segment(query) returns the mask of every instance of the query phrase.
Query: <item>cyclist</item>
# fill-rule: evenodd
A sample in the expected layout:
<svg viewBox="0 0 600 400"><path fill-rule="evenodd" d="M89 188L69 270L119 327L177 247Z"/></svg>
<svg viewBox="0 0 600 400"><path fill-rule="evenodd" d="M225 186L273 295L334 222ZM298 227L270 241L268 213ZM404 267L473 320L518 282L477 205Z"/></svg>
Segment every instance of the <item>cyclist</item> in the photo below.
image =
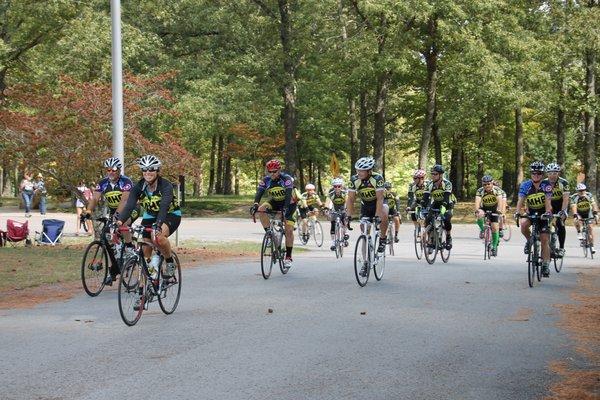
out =
<svg viewBox="0 0 600 400"><path fill-rule="evenodd" d="M452 225L451 221L453 204L452 183L443 177L445 171L442 165L436 164L430 170L431 179L427 184L423 193L422 204L424 208L422 213L425 219L425 227L427 228L433 221L433 216L429 213L429 209L439 209L443 219L444 228L447 232L446 241L446 249L450 250L452 247L452 240L451 233ZM430 242L427 246L431 249L432 244Z"/></svg>
<svg viewBox="0 0 600 400"><path fill-rule="evenodd" d="M515 219L519 218L523 207L526 207L527 212L530 216L534 215L547 218L551 215L552 211L549 201L546 201L545 183L543 181L544 170L545 166L543 162L539 161L535 161L530 164L531 179L525 181L520 184L517 206L515 212ZM537 221L539 228L541 244L542 262L542 275L548 278L549 274L550 253L549 246L549 225L547 219L538 219ZM525 218L520 219L521 232L526 239L524 251L528 255L530 248L529 244L531 234L530 229L531 223L529 219Z"/></svg>
<svg viewBox="0 0 600 400"><path fill-rule="evenodd" d="M122 163L119 158L113 157L107 159L102 163L106 171L106 177L101 180L95 188L93 195L88 204L87 211L82 217L86 219L91 219L91 214L102 198L105 200L108 210L110 219L116 214L122 212L129 197L133 184L130 178L121 174ZM134 247L132 241L132 236L130 232L124 232L123 237L125 244L125 256L129 257L135 254ZM111 265L110 272L106 277L105 284L110 286L119 273L119 267L116 265ZM131 217L124 223L129 226L137 219L140 213L140 209L138 205L131 213Z"/></svg>
<svg viewBox="0 0 600 400"><path fill-rule="evenodd" d="M598 207L592 194L587 191L587 186L583 183L579 183L576 188L577 192L572 195L570 199L574 220L574 224L577 230L579 240L583 239L581 232L581 220L591 218L593 217L598 224ZM592 227L590 224L588 227L590 239L591 253L596 254L593 246L593 234Z"/></svg>
<svg viewBox="0 0 600 400"><path fill-rule="evenodd" d="M407 196L408 200L407 203L406 212L413 211L411 218L416 229L419 223L418 218L419 208L421 207L421 203L425 187L427 183L425 180L426 175L426 171L422 169L414 170L413 177L413 182L409 184L408 192Z"/></svg>
<svg viewBox="0 0 600 400"><path fill-rule="evenodd" d="M500 212L499 225L499 237L502 238L504 233L503 231L504 227L504 222L505 216L507 209L507 195L505 191L501 188L498 182L499 181L494 180L493 183L494 187L498 188L501 194L502 200L501 204L497 207Z"/></svg>
<svg viewBox="0 0 600 400"><path fill-rule="evenodd" d="M125 223L129 218L138 201L144 209L141 224L145 227L152 227L154 232L154 242L165 259L166 265L163 275L167 279L173 277L175 270L175 264L172 254L171 246L168 237L178 229L181 221L181 212L178 200L174 193L175 189L171 182L160 175L161 162L155 155L145 155L138 160L138 165L142 172L143 177L133 186L122 213L115 215L118 225ZM152 254L152 248L144 245L143 250L148 263ZM151 242L151 233L144 231L142 236L145 242ZM134 307L139 307L139 302Z"/></svg>
<svg viewBox="0 0 600 400"><path fill-rule="evenodd" d="M401 223L399 214L398 210L400 203L399 199L396 193L392 191L392 184L388 181L384 182L385 193L384 197L388 206L388 217L391 217L394 223L395 231L394 240L395 244L399 242L398 235L399 228Z"/></svg>
<svg viewBox="0 0 600 400"><path fill-rule="evenodd" d="M328 192L326 200L325 207L341 214L342 227L344 242L344 246L347 247L349 236L346 232L346 206L347 192L343 187L344 184L343 179L338 177L332 180L332 187ZM330 249L335 252L335 218L331 217L331 226L330 231L332 242Z"/></svg>
<svg viewBox="0 0 600 400"><path fill-rule="evenodd" d="M545 170L547 177L544 181L546 185L547 196L550 200L553 214L558 214L561 216L556 221L556 230L558 235L560 248L557 251L556 257L563 257L565 252L564 247L566 236L566 231L564 221L567 219L570 196L569 184L567 180L559 176L561 169L560 165L556 163L551 163L545 166Z"/></svg>
<svg viewBox="0 0 600 400"><path fill-rule="evenodd" d="M489 175L484 175L482 178L482 186L476 191L475 204L475 213L477 217L477 224L481 230L479 236L482 240L484 236L485 213L488 211L498 215L494 216L490 214L489 218L491 223L492 239L492 245L491 254L496 257L497 253L497 248L499 241L498 223L501 216L501 208L503 203L501 190L497 187L493 185L493 178Z"/></svg>
<svg viewBox="0 0 600 400"><path fill-rule="evenodd" d="M285 221L286 255L284 261L285 268L291 268L293 263L292 254L294 237L293 232L295 223L295 219L294 215L296 210L298 199L294 192L299 192L294 187L294 178L281 170L281 162L275 158L266 163L266 168L268 175L263 178L258 185L254 200L254 204L251 209L252 214L259 210L259 218L264 229L268 232L269 226L269 217L264 212L268 210L277 211L281 211ZM259 206L259 202L265 193L269 196L269 200Z"/></svg>
<svg viewBox="0 0 600 400"><path fill-rule="evenodd" d="M388 224L388 207L384 200L384 180L383 176L372 171L375 164L373 157L363 157L356 161L355 166L357 174L352 176L349 185L346 206L350 220L354 209L354 203L357 192L361 202L360 216L371 218L378 216L381 221L381 234L377 252L381 253L385 252L385 247L387 243L386 236Z"/></svg>
<svg viewBox="0 0 600 400"><path fill-rule="evenodd" d="M305 187L305 192L301 194L303 201L303 205L299 208L299 212L301 217L301 234L304 235L306 241L307 232L308 218L314 219L315 221L319 214L319 209L324 207L324 206L320 198L316 192L316 188L314 184L308 183Z"/></svg>

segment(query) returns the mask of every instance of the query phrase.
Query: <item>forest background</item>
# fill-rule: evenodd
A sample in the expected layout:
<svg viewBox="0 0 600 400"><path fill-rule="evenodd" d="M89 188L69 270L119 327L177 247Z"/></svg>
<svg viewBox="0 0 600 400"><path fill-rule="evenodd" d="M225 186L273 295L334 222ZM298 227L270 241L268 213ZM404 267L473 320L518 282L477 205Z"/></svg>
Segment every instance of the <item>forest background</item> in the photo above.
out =
<svg viewBox="0 0 600 400"><path fill-rule="evenodd" d="M185 175L187 191L195 197L210 194L245 194L253 192L267 159L280 156L300 186L313 181L322 193L336 172L348 179L358 156L373 155L381 172L399 188L408 183L413 169L439 163L447 167L457 198L466 199L472 197L484 172L500 180L510 196L526 174L531 160L557 161L572 184L584 180L591 191L599 195L600 173L597 161L600 145L598 58L600 51L600 6L598 0L575 1L465 0L238 0L134 0L122 2L126 172L137 180L139 173L133 161L145 153L155 153L164 161L164 173L173 179ZM101 162L111 155L111 30L109 0L1 0L0 9L0 194L9 194L26 171L45 173L51 194L67 196L79 180L97 180L103 173Z"/></svg>

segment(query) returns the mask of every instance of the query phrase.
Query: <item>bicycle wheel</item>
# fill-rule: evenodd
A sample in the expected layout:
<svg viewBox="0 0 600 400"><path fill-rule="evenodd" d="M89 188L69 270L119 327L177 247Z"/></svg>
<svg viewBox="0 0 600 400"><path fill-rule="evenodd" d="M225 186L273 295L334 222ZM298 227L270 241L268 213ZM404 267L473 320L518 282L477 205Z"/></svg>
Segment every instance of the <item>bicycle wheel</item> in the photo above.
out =
<svg viewBox="0 0 600 400"><path fill-rule="evenodd" d="M488 225L484 229L484 260L492 258L491 257L491 231Z"/></svg>
<svg viewBox="0 0 600 400"><path fill-rule="evenodd" d="M275 257L273 263L279 262L280 272L285 275L289 271L289 267L285 267L284 262L285 254L286 250L285 245L285 236L283 231L275 232L276 242L273 246L275 250ZM278 247L275 246L278 244Z"/></svg>
<svg viewBox="0 0 600 400"><path fill-rule="evenodd" d="M122 319L126 325L131 326L135 325L140 319L144 309L146 297L145 277L142 277L142 266L137 258L131 258L125 264L119 279L118 292L118 299L119 311Z"/></svg>
<svg viewBox="0 0 600 400"><path fill-rule="evenodd" d="M360 235L357 240L355 248L354 261L354 270L356 279L359 286L364 287L367 283L369 278L370 270L369 252L368 248L367 237L364 235Z"/></svg>
<svg viewBox="0 0 600 400"><path fill-rule="evenodd" d="M376 252L374 254L373 272L377 281L380 281L384 275L385 267L386 256L385 251L380 254ZM375 239L374 243L379 244L379 233L375 234Z"/></svg>
<svg viewBox="0 0 600 400"><path fill-rule="evenodd" d="M104 287L104 283L108 273L109 265L108 252L101 241L95 240L90 243L84 252L81 268L81 278L83 287L85 291L89 296L94 297L101 293Z"/></svg>
<svg viewBox="0 0 600 400"><path fill-rule="evenodd" d="M262 243L261 250L261 269L262 275L264 279L268 279L270 277L272 266L275 261L274 256L275 258L274 252L271 233L265 233Z"/></svg>
<svg viewBox="0 0 600 400"><path fill-rule="evenodd" d="M437 256L438 244L438 239L437 234L434 233L432 225L429 225L425 230L422 241L423 241L424 256L428 264L433 264Z"/></svg>
<svg viewBox="0 0 600 400"><path fill-rule="evenodd" d="M539 283L541 280L541 263L540 246L540 242L536 240L533 245L534 260L536 260L535 264L535 268L536 278Z"/></svg>
<svg viewBox="0 0 600 400"><path fill-rule="evenodd" d="M414 241L415 253L418 260L422 259L423 253L423 248L421 232L421 227L420 225L414 229Z"/></svg>
<svg viewBox="0 0 600 400"><path fill-rule="evenodd" d="M510 240L511 236L511 226L508 221L509 220L505 220L503 226L503 234L502 239L507 242L508 241Z"/></svg>
<svg viewBox="0 0 600 400"><path fill-rule="evenodd" d="M322 247L323 243L323 230L320 221L316 220L313 225L313 232L311 232L313 235L315 243L317 247Z"/></svg>
<svg viewBox="0 0 600 400"><path fill-rule="evenodd" d="M393 256L394 254L394 246L395 228L393 224L393 223L388 226L387 243L388 250L390 255Z"/></svg>
<svg viewBox="0 0 600 400"><path fill-rule="evenodd" d="M339 221L336 221L334 235L334 240L335 252L336 258L341 258L342 254L341 237L341 231Z"/></svg>
<svg viewBox="0 0 600 400"><path fill-rule="evenodd" d="M529 251L527 259L528 271L528 284L531 289L534 286L535 282L535 274L536 262L533 261L533 247L530 243L529 247Z"/></svg>
<svg viewBox="0 0 600 400"><path fill-rule="evenodd" d="M447 232L443 227L440 227L440 231L438 235L439 239L437 242L438 247L441 258L444 263L447 263L449 259L451 250L446 248Z"/></svg>
<svg viewBox="0 0 600 400"><path fill-rule="evenodd" d="M559 258L555 257L553 258L554 268L557 273L560 273L563 264L564 256Z"/></svg>
<svg viewBox="0 0 600 400"><path fill-rule="evenodd" d="M176 268L174 276L168 279L161 279L161 287L158 299L161 310L166 314L172 314L175 310L177 308L181 292L181 268L179 260L176 254L173 251L172 256L175 262L175 268ZM162 276L162 269L161 274Z"/></svg>
<svg viewBox="0 0 600 400"><path fill-rule="evenodd" d="M307 244L310 237L310 221L307 222L306 231L303 235L302 230L302 220L301 222L300 220L298 232L299 230L299 238L300 242L303 246Z"/></svg>

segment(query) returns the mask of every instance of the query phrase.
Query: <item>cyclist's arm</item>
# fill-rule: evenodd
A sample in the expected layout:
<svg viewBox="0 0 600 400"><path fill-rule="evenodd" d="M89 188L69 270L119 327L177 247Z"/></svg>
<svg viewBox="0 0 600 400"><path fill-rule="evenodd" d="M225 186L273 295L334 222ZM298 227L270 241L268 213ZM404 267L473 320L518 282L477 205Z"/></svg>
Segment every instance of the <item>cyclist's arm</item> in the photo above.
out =
<svg viewBox="0 0 600 400"><path fill-rule="evenodd" d="M525 197L519 194L517 203L515 212L519 214L523 213L522 212Z"/></svg>
<svg viewBox="0 0 600 400"><path fill-rule="evenodd" d="M333 204L332 200L328 197L327 196L325 203L325 207L331 209L333 208Z"/></svg>
<svg viewBox="0 0 600 400"><path fill-rule="evenodd" d="M88 204L87 209L89 213L93 212L100 199L101 195L101 193L97 191L95 191L93 195Z"/></svg>
<svg viewBox="0 0 600 400"><path fill-rule="evenodd" d="M412 208L414 204L414 200L415 196L413 192L409 189L408 193L407 194L407 207Z"/></svg>
<svg viewBox="0 0 600 400"><path fill-rule="evenodd" d="M138 183L133 187L122 211L119 215L119 221L123 222L123 223L129 219L131 213L135 207L139 198L142 193L142 186Z"/></svg>
<svg viewBox="0 0 600 400"><path fill-rule="evenodd" d="M482 198L480 196L476 196L475 199L475 212L477 213L480 208L481 204L481 202Z"/></svg>
<svg viewBox="0 0 600 400"><path fill-rule="evenodd" d="M157 226L161 226L162 222L164 222L174 197L174 187L169 181L165 179L161 179L161 189L160 187L161 198L159 206L159 211L156 220Z"/></svg>
<svg viewBox="0 0 600 400"><path fill-rule="evenodd" d="M385 194L385 190L376 190L376 215L380 215L383 211L383 207Z"/></svg>
<svg viewBox="0 0 600 400"><path fill-rule="evenodd" d="M561 210L568 211L568 208L570 200L570 194L568 191L564 191L566 192L563 192L563 199L562 206Z"/></svg>
<svg viewBox="0 0 600 400"><path fill-rule="evenodd" d="M353 213L354 209L354 204L356 193L354 190L349 190L347 195L346 204L346 209L348 210L348 214L350 217Z"/></svg>
<svg viewBox="0 0 600 400"><path fill-rule="evenodd" d="M258 204L260 201L266 189L264 186L260 185L259 185L256 192L254 200L254 203Z"/></svg>

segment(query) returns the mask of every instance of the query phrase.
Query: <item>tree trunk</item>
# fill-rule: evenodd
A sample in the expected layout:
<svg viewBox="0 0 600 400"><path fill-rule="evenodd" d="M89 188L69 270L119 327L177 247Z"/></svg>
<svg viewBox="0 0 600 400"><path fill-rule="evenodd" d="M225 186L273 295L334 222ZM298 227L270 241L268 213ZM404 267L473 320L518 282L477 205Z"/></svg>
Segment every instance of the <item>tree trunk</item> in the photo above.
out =
<svg viewBox="0 0 600 400"><path fill-rule="evenodd" d="M596 55L591 48L586 51L586 101L589 108L585 113L584 159L584 165L585 181L589 191L598 197L598 189L596 180L597 166L596 154L595 113L591 107L594 103L595 91L595 79Z"/></svg>
<svg viewBox="0 0 600 400"><path fill-rule="evenodd" d="M506 166L503 167L502 180L502 185L501 187L505 190L507 197L508 198L512 196L514 192L514 188L515 184L514 179L514 173L511 168L510 169Z"/></svg>
<svg viewBox="0 0 600 400"><path fill-rule="evenodd" d="M524 177L523 164L524 160L523 143L523 130L522 109L518 106L515 110L515 183L513 197L513 204L516 204L518 198L519 184L523 181Z"/></svg>
<svg viewBox="0 0 600 400"><path fill-rule="evenodd" d="M350 129L350 169L351 174L354 169L354 165L359 157L358 144L358 126L356 118L356 103L354 98L349 99L349 107Z"/></svg>
<svg viewBox="0 0 600 400"><path fill-rule="evenodd" d="M223 194L223 149L224 146L223 141L223 135L219 134L218 140L217 159L216 181L215 192L217 194Z"/></svg>
<svg viewBox="0 0 600 400"><path fill-rule="evenodd" d="M426 168L428 159L429 146L435 119L436 98L437 82L438 78L437 73L437 67L438 51L436 46L437 24L437 16L431 16L428 21L428 44L423 54L425 58L427 70L427 81L426 106L425 117L420 145L419 152L419 168Z"/></svg>
<svg viewBox="0 0 600 400"><path fill-rule="evenodd" d="M485 154L484 153L485 149L484 148L484 140L487 128L487 122L485 117L480 120L478 129L477 152L477 163L476 186L481 182L485 170L484 159Z"/></svg>
<svg viewBox="0 0 600 400"><path fill-rule="evenodd" d="M297 147L297 140L296 135L297 131L296 98L296 67L293 53L292 52L292 29L290 4L288 0L278 0L280 19L280 36L283 53L283 67L284 71L283 80L282 91L284 102L284 108L283 112L285 139L285 156L286 170L294 177L297 173L298 166Z"/></svg>
<svg viewBox="0 0 600 400"><path fill-rule="evenodd" d="M324 191L323 191L321 175L321 170L320 166L317 166L317 187L318 193L321 197L322 196L324 195Z"/></svg>
<svg viewBox="0 0 600 400"><path fill-rule="evenodd" d="M367 120L368 112L367 93L365 89L360 95L360 108L359 131L359 152L358 157L364 157L369 155L368 140L368 133L367 129L368 119Z"/></svg>
<svg viewBox="0 0 600 400"><path fill-rule="evenodd" d="M193 190L192 197L194 198L198 198L200 195L200 186L197 180L194 180L193 185Z"/></svg>
<svg viewBox="0 0 600 400"><path fill-rule="evenodd" d="M463 152L461 148L456 147L451 149L451 157L450 178L451 182L455 185L455 194L459 200L463 200L465 196L464 195L464 165ZM454 140L456 141L456 137Z"/></svg>
<svg viewBox="0 0 600 400"><path fill-rule="evenodd" d="M5 99L5 91L7 87L6 82L6 77L7 69L5 68L0 71L0 104L1 106Z"/></svg>
<svg viewBox="0 0 600 400"><path fill-rule="evenodd" d="M235 163L234 174L234 193L237 197L240 193L239 176L239 166L238 162Z"/></svg>
<svg viewBox="0 0 600 400"><path fill-rule="evenodd" d="M213 134L211 144L210 162L209 179L209 186L207 192L210 195L215 193L215 167L216 145L216 136L217 135Z"/></svg>
<svg viewBox="0 0 600 400"><path fill-rule="evenodd" d="M224 166L223 181L223 194L228 195L232 195L232 160L230 155L225 150L223 157Z"/></svg>
<svg viewBox="0 0 600 400"><path fill-rule="evenodd" d="M462 156L464 169L463 168L464 182L465 194L467 197L470 195L470 191L471 181L469 171L469 157L465 154L463 150L461 149Z"/></svg>
<svg viewBox="0 0 600 400"><path fill-rule="evenodd" d="M557 143L556 152L556 159L558 164L564 169L565 159L565 141L566 121L565 112L560 105L557 111L556 139Z"/></svg>
<svg viewBox="0 0 600 400"><path fill-rule="evenodd" d="M432 135L434 143L434 149L436 165L437 164L443 165L442 156L442 152L441 139L439 131L439 126L437 122L437 104L435 104L434 113L434 120L432 128Z"/></svg>
<svg viewBox="0 0 600 400"><path fill-rule="evenodd" d="M314 183L314 173L313 162L314 161L310 160L308 162L308 182L306 183Z"/></svg>
<svg viewBox="0 0 600 400"><path fill-rule="evenodd" d="M381 171L383 167L383 155L385 140L386 109L387 93L391 76L391 71L386 71L379 75L377 87L374 120L373 151L373 157L375 161L375 169Z"/></svg>

